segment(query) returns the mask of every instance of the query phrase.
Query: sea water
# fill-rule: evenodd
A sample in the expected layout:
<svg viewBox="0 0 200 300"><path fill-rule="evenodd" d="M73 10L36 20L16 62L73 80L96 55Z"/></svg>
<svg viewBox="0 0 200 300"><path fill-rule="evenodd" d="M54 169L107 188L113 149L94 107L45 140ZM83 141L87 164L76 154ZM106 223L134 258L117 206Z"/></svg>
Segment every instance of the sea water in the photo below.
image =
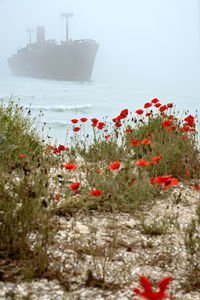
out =
<svg viewBox="0 0 200 300"><path fill-rule="evenodd" d="M190 85L184 84L164 85L139 84L133 81L125 82L105 82L101 81L81 82L70 82L20 77L12 75L6 75L0 77L0 97L6 104L11 97L16 102L20 101L20 105L30 108L32 117L42 115L35 124L45 140L50 140L52 144L56 142L58 144L67 144L67 135L73 135L71 119L75 118L78 119L85 117L89 120L94 117L103 122L105 116L110 121L119 114L121 110L127 108L133 112L139 108L143 108L144 103L156 97L164 104L173 102L176 106L178 110L188 110L194 114L199 107L200 101L200 81ZM86 132L91 130L91 121L84 124ZM44 131L40 130L45 125Z"/></svg>

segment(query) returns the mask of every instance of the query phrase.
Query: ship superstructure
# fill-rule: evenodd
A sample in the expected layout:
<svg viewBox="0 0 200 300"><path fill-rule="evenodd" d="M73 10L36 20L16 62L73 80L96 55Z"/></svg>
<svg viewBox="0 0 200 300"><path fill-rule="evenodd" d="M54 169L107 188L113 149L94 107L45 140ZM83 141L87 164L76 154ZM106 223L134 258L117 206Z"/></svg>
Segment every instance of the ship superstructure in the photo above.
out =
<svg viewBox="0 0 200 300"><path fill-rule="evenodd" d="M12 71L15 75L42 78L46 78L59 80L80 81L90 81L97 51L99 46L94 40L87 39L75 40L69 40L69 23L68 21L72 14L61 14L66 20L66 40L60 43L59 43L54 40L45 40L45 27L37 27L37 39L35 43L32 43L31 35L31 31L29 31L29 42L26 47L20 49L13 56L8 59L8 63Z"/></svg>

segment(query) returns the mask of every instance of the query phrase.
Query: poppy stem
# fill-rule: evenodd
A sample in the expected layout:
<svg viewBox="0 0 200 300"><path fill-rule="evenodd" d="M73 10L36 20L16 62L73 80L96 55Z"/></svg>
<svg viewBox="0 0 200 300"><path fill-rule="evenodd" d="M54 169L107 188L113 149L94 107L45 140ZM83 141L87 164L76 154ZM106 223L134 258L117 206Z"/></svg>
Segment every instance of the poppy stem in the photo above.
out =
<svg viewBox="0 0 200 300"><path fill-rule="evenodd" d="M97 143L96 134L95 127L93 127L93 131L94 141L95 145Z"/></svg>

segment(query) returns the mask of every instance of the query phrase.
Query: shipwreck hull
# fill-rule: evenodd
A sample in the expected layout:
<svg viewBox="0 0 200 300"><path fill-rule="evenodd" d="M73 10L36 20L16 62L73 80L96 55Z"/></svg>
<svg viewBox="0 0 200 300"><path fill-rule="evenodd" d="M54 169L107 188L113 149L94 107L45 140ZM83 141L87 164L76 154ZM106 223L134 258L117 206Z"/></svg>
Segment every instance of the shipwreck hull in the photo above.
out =
<svg viewBox="0 0 200 300"><path fill-rule="evenodd" d="M43 43L37 43L29 45L25 48L18 50L17 54L14 55L8 59L8 63L13 73L18 76L22 76L40 78L71 81L90 81L91 79L94 64L96 55L99 45L95 41L91 40L79 40L77 41L67 42L69 43L64 42L60 45L58 45L53 42L46 41Z"/></svg>

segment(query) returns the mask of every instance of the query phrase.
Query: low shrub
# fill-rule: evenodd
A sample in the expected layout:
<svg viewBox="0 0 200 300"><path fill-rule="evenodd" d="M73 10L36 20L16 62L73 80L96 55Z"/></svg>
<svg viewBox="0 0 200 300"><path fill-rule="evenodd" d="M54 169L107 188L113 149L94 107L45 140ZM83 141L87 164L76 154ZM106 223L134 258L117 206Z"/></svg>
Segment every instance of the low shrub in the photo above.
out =
<svg viewBox="0 0 200 300"><path fill-rule="evenodd" d="M0 104L0 170L1 174L0 181L0 257L6 259L34 259L34 266L32 270L36 269L38 275L46 271L48 263L48 258L46 252L46 248L49 238L50 231L49 218L49 213L45 206L47 205L50 196L48 190L50 169L52 165L52 161L49 156L45 157L44 152L47 148L42 142L36 130L33 126L34 122L30 119L29 112L22 107L10 100L9 105Z"/></svg>
<svg viewBox="0 0 200 300"><path fill-rule="evenodd" d="M77 209L79 203L83 206L93 209L106 209L111 210L116 209L127 211L138 208L142 205L151 203L162 191L159 186L163 186L164 190L171 186L176 186L179 180L186 180L189 178L197 178L200 170L200 160L195 117L188 115L180 119L173 108L173 104L161 105L158 99L153 99L151 102L144 105L144 109L138 109L135 115L128 119L128 109L124 109L117 117L113 119L113 125L107 122L99 122L96 118L92 119L93 137L89 137L90 143L87 142L88 136L81 136L81 129L83 124L77 120L76 127L79 126L80 130L74 132L76 144L70 150L67 157L78 165L76 172L80 186L75 195L72 192L67 202L66 210L71 210L74 202ZM89 192L93 189L99 189L103 193L100 195L92 198ZM111 169L110 165L118 162L118 167ZM81 176L78 176L78 169L80 172ZM84 163L80 163L83 159Z"/></svg>

